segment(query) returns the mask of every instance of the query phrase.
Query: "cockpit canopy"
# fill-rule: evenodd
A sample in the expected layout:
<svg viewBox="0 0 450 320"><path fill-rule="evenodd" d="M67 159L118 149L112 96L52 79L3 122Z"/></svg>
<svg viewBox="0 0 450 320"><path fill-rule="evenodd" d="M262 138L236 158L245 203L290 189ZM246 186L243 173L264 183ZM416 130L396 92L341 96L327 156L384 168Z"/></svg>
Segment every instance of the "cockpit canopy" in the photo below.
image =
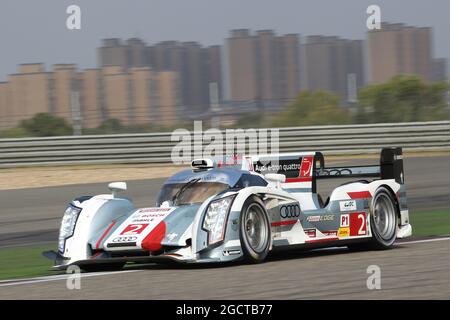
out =
<svg viewBox="0 0 450 320"><path fill-rule="evenodd" d="M197 203L201 203L210 197L229 189L239 189L251 186L265 186L268 184L266 180L260 176L243 170L224 168L212 168L214 169L198 171L185 170L178 173L167 179L160 191L156 205L159 206L166 201L172 202L176 196L176 205L181 205ZM183 187L185 189L180 192Z"/></svg>

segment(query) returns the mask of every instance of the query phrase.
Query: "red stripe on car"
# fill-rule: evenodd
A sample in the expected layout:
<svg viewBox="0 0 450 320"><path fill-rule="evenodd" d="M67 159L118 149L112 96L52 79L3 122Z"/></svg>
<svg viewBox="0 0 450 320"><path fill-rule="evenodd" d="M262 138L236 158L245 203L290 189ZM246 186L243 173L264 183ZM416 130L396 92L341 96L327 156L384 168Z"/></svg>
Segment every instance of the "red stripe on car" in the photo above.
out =
<svg viewBox="0 0 450 320"><path fill-rule="evenodd" d="M116 223L115 219L108 227L99 239L96 244L96 249L99 249L99 247L101 243L105 237L109 232L115 224Z"/></svg>
<svg viewBox="0 0 450 320"><path fill-rule="evenodd" d="M289 220L287 221L273 222L272 221L271 226L275 227L280 226L290 225L294 224L299 220Z"/></svg>
<svg viewBox="0 0 450 320"><path fill-rule="evenodd" d="M288 178L286 179L286 183L305 182L311 182L312 180L312 178L310 177L299 177L297 178Z"/></svg>
<svg viewBox="0 0 450 320"><path fill-rule="evenodd" d="M355 199L370 198L372 197L371 193L368 191L361 191L359 192L347 192L347 193L351 199Z"/></svg>
<svg viewBox="0 0 450 320"><path fill-rule="evenodd" d="M323 242L332 241L336 241L340 239L338 238L325 238L323 239L319 239L309 240L305 240L306 243L316 243Z"/></svg>
<svg viewBox="0 0 450 320"><path fill-rule="evenodd" d="M166 225L164 221L161 221L143 240L141 244L142 249L150 251L157 251L161 249L162 247L161 243L165 236L166 232Z"/></svg>

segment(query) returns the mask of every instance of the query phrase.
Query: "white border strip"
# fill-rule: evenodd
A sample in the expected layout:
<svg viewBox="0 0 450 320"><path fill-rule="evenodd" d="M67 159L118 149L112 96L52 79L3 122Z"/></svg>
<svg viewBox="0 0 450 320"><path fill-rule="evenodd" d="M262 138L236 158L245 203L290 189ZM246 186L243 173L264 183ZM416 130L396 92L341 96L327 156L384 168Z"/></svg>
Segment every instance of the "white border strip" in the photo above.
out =
<svg viewBox="0 0 450 320"><path fill-rule="evenodd" d="M31 284L38 283L55 281L62 280L67 280L69 276L73 276L73 274L61 274L59 275L49 276L33 278L18 279L4 280L0 281L0 287L12 286L14 285ZM105 272L87 273L80 273L81 278L109 275L116 274L127 273L140 271L142 270L126 270L122 271Z"/></svg>

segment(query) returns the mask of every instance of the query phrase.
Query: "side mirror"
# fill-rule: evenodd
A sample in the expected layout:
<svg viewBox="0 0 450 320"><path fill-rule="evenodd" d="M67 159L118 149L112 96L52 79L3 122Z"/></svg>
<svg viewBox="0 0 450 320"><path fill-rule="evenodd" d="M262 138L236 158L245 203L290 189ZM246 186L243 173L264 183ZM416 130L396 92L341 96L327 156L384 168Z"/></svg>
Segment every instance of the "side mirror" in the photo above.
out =
<svg viewBox="0 0 450 320"><path fill-rule="evenodd" d="M118 193L118 192L127 190L127 183L125 182L113 182L108 184L108 187L112 193L112 195L115 199Z"/></svg>
<svg viewBox="0 0 450 320"><path fill-rule="evenodd" d="M286 180L286 176L282 174L278 174L270 173L263 176L270 182L271 182L275 183L277 188L281 188L281 183L284 183Z"/></svg>

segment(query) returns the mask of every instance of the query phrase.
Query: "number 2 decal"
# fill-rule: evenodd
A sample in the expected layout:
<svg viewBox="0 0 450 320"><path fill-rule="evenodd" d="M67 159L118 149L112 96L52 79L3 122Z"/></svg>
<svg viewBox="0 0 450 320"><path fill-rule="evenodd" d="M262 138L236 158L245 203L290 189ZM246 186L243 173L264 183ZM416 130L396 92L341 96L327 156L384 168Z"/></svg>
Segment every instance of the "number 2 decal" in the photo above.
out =
<svg viewBox="0 0 450 320"><path fill-rule="evenodd" d="M354 213L350 214L350 236L363 236L367 235L367 230L366 213L362 212L358 212L360 213Z"/></svg>
<svg viewBox="0 0 450 320"><path fill-rule="evenodd" d="M121 233L121 235L136 235L141 233L148 225L149 224L129 224Z"/></svg>
<svg viewBox="0 0 450 320"><path fill-rule="evenodd" d="M365 214L358 214L358 219L362 220L361 221L361 223L360 227L358 231L358 235L365 235L366 233L366 227L365 229L366 223L365 218Z"/></svg>

